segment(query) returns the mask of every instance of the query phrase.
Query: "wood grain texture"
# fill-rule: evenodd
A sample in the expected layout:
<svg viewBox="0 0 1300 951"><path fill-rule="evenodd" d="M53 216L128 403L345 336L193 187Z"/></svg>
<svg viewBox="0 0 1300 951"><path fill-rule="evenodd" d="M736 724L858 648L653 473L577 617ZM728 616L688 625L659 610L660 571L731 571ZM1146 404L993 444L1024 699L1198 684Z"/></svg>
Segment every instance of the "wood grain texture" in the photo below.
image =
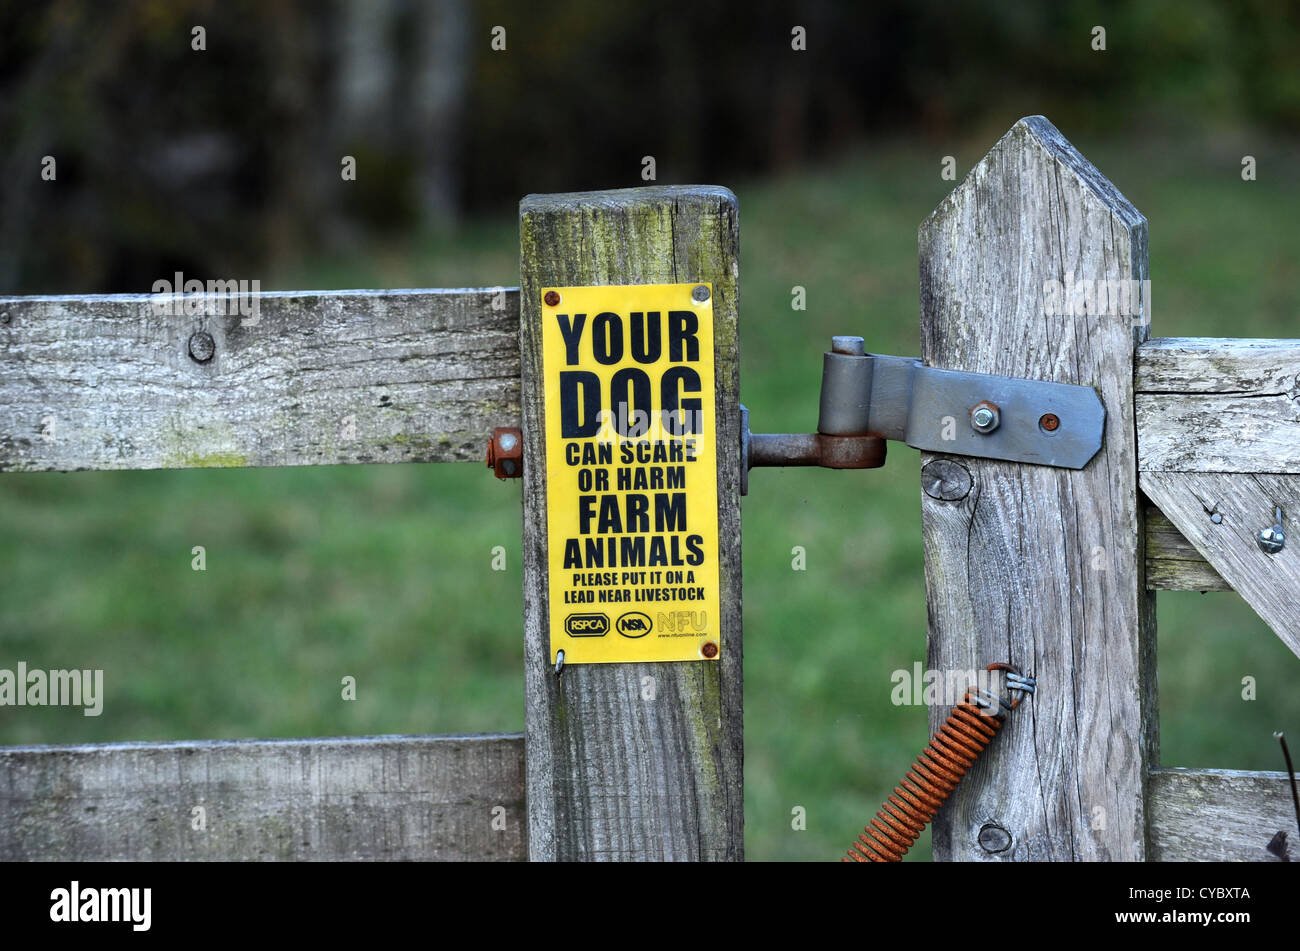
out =
<svg viewBox="0 0 1300 951"><path fill-rule="evenodd" d="M1149 803L1151 830L1151 859L1159 861L1283 861L1264 848L1277 831L1287 831L1291 860L1300 862L1300 838L1288 778L1283 772L1251 772L1228 770L1167 768L1154 771L1150 778Z"/></svg>
<svg viewBox="0 0 1300 951"><path fill-rule="evenodd" d="M1145 302L1140 317L1047 313L1045 286L1052 281L1147 279L1147 224L1142 215L1041 116L1019 121L919 228L922 356L930 366L1096 386L1107 412L1103 450L1081 471L962 457L974 483L968 495L952 502L921 494L929 619L929 667L941 670L968 670L1008 660L1037 677L1039 691L1010 720L934 820L934 858L942 860L1140 860L1146 857L1145 775L1157 758L1153 599L1143 581L1133 413L1133 350L1149 326ZM1011 847L992 855L977 843L984 823L994 823L1010 832ZM948 710L931 709L932 727L937 728ZM943 456L923 452L923 466Z"/></svg>
<svg viewBox="0 0 1300 951"><path fill-rule="evenodd" d="M1141 489L1158 506L1233 589L1237 591L1293 652L1300 656L1300 520L1300 475L1187 472L1141 472ZM1288 539L1284 549L1270 556L1260 549L1255 536L1260 530L1271 527L1276 506L1282 507ZM1221 515L1220 522L1213 521L1212 514Z"/></svg>
<svg viewBox="0 0 1300 951"><path fill-rule="evenodd" d="M1241 472L1283 473L1300 471L1300 340L1205 338L1170 338L1147 341L1138 351L1136 406L1140 470L1150 471Z"/></svg>
<svg viewBox="0 0 1300 951"><path fill-rule="evenodd" d="M0 470L137 469L481 460L493 427L517 424L519 418L518 303L517 289L352 291L260 293L256 326L240 315L157 316L150 295L0 298ZM200 363L190 355L190 338L197 332L208 332L216 346L210 360Z"/></svg>
<svg viewBox="0 0 1300 951"><path fill-rule="evenodd" d="M1231 587L1159 508L1148 503L1144 508L1146 582L1148 590L1211 591L1229 591Z"/></svg>
<svg viewBox="0 0 1300 951"><path fill-rule="evenodd" d="M278 860L524 860L526 852L523 737L519 735L397 736L336 739L118 744L84 746L0 748L0 859L77 861ZM204 809L205 830L192 828L199 805Z"/></svg>
<svg viewBox="0 0 1300 951"><path fill-rule="evenodd" d="M523 361L525 674L530 857L534 860L738 860L743 858L742 685L737 308L738 272L738 222L735 196L722 187L682 186L526 197L521 204L521 352ZM545 458L541 363L541 287L683 282L713 282L714 301L722 654L718 662L570 666L557 680L549 658L545 477L541 467L526 462ZM642 680L654 677L655 700L642 700Z"/></svg>

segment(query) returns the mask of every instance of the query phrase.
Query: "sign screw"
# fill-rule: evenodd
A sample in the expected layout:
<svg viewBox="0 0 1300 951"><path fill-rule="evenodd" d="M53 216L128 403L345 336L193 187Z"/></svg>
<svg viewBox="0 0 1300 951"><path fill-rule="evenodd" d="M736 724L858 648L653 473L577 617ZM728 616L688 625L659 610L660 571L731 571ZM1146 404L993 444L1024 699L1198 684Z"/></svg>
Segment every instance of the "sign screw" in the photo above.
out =
<svg viewBox="0 0 1300 951"><path fill-rule="evenodd" d="M978 432L984 434L990 433L997 429L1000 423L1000 412L996 405L987 401L982 401L971 411L971 424L973 429Z"/></svg>
<svg viewBox="0 0 1300 951"><path fill-rule="evenodd" d="M715 658L718 654L718 647L716 643L712 642L706 642L701 649L703 656L708 659Z"/></svg>
<svg viewBox="0 0 1300 951"><path fill-rule="evenodd" d="M554 307L558 305L561 299L559 293L553 290L551 291L547 291L544 296L544 303L548 306Z"/></svg>
<svg viewBox="0 0 1300 951"><path fill-rule="evenodd" d="M207 331L198 331L189 338L188 346L189 354L196 362L205 363L211 360L215 351L215 343L212 336Z"/></svg>
<svg viewBox="0 0 1300 951"><path fill-rule="evenodd" d="M696 285L692 291L692 299L701 303L708 301L710 294L710 289L704 285Z"/></svg>
<svg viewBox="0 0 1300 951"><path fill-rule="evenodd" d="M1282 509L1278 506L1275 510L1275 524L1270 528L1260 530L1257 536L1257 541L1261 550L1270 555L1276 554L1284 548L1285 542L1285 535L1282 524Z"/></svg>

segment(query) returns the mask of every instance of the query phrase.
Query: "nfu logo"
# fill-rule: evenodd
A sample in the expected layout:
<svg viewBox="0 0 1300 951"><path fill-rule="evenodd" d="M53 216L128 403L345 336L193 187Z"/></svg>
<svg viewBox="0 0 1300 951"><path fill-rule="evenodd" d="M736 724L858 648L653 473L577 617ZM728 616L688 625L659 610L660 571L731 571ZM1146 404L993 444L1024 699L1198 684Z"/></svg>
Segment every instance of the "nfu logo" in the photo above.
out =
<svg viewBox="0 0 1300 951"><path fill-rule="evenodd" d="M644 636L650 632L652 627L652 621L648 615L638 612L628 612L619 617L616 626L618 633L628 638L638 638Z"/></svg>
<svg viewBox="0 0 1300 951"><path fill-rule="evenodd" d="M609 629L609 620L607 615L602 613L569 614L565 621L565 630L572 637L592 637L605 635Z"/></svg>

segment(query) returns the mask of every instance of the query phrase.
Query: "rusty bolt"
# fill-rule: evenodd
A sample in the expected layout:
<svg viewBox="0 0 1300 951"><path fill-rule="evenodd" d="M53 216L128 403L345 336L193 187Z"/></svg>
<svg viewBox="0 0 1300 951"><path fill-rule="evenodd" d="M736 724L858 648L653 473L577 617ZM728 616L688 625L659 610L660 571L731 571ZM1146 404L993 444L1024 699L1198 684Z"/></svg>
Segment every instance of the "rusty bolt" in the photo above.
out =
<svg viewBox="0 0 1300 951"><path fill-rule="evenodd" d="M988 401L981 401L971 411L971 424L973 429L982 434L988 434L997 429L1000 423L1000 412L998 406Z"/></svg>
<svg viewBox="0 0 1300 951"><path fill-rule="evenodd" d="M488 446L486 466L494 470L497 479L518 478L522 477L523 459L522 434L519 427L498 427L493 430L493 434Z"/></svg>
<svg viewBox="0 0 1300 951"><path fill-rule="evenodd" d="M1047 432L1053 432L1057 430L1060 424L1059 417L1052 413L1046 413L1041 416L1039 422L1041 429Z"/></svg>
<svg viewBox="0 0 1300 951"><path fill-rule="evenodd" d="M544 296L544 303L548 306L553 307L559 305L561 298L557 291L552 290L546 292Z"/></svg>
<svg viewBox="0 0 1300 951"><path fill-rule="evenodd" d="M703 656L708 659L714 659L718 654L718 647L716 643L712 642L706 642L701 649Z"/></svg>
<svg viewBox="0 0 1300 951"><path fill-rule="evenodd" d="M188 346L189 354L196 362L205 363L211 360L215 351L215 343L211 335L205 331L200 331L193 334L189 339Z"/></svg>

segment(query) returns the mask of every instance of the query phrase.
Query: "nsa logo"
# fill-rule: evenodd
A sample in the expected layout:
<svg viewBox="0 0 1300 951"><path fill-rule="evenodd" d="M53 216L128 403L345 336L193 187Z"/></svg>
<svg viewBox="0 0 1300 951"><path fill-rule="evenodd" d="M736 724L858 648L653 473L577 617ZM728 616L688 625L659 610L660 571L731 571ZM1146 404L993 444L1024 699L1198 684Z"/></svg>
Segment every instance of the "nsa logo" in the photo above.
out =
<svg viewBox="0 0 1300 951"><path fill-rule="evenodd" d="M638 638L644 636L650 632L652 627L652 621L648 615L638 612L629 612L621 615L616 623L616 629L621 635L631 638Z"/></svg>

